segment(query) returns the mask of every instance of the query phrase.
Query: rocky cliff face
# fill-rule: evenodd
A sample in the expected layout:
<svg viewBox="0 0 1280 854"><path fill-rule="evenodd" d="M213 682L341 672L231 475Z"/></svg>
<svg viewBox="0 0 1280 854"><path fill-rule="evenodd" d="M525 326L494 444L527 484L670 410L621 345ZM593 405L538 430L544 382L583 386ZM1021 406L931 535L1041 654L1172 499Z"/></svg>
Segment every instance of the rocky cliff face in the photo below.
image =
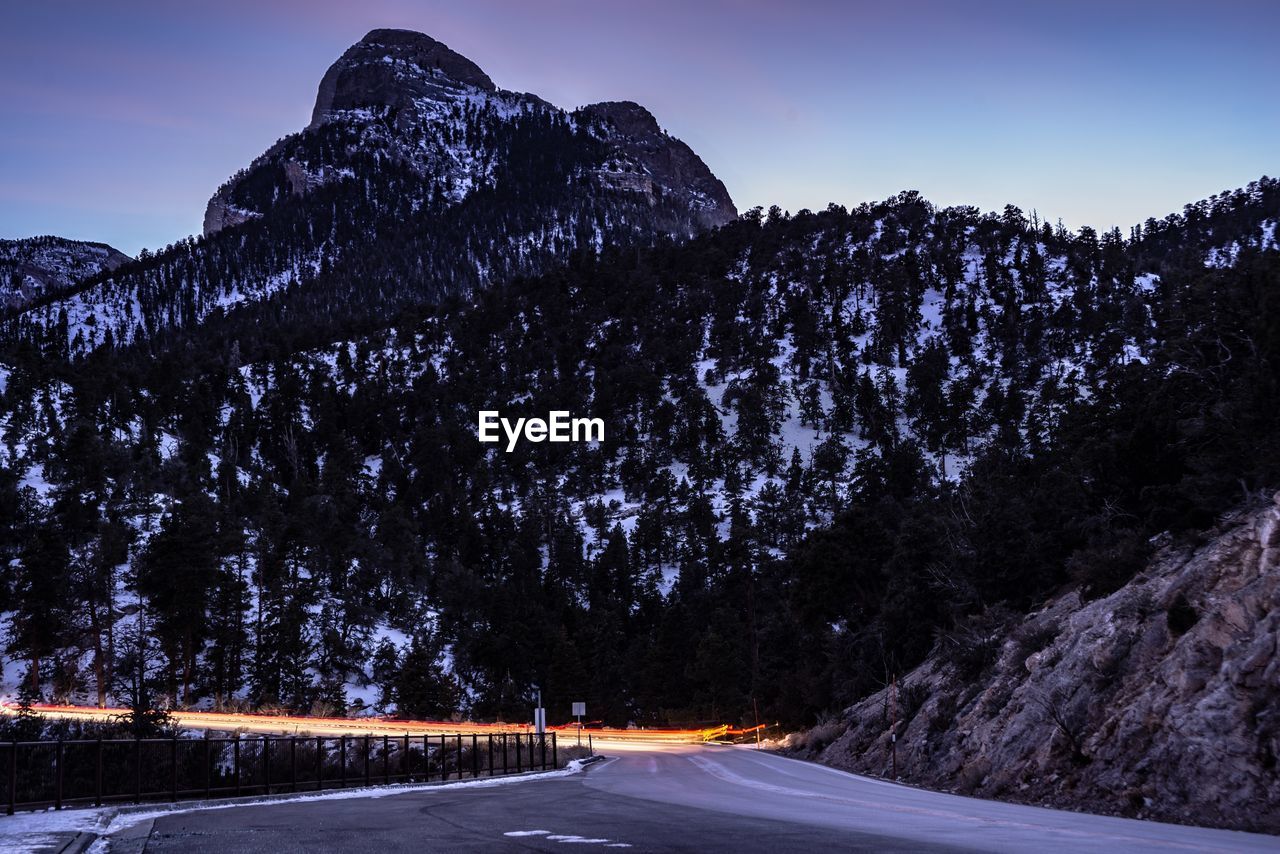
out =
<svg viewBox="0 0 1280 854"><path fill-rule="evenodd" d="M343 115L345 111L363 108L396 108L414 105L415 99L423 97L446 97L463 86L492 93L497 89L490 79L476 64L426 35L406 30L378 29L371 32L350 48L328 70L321 81L310 127L317 127L328 119Z"/></svg>
<svg viewBox="0 0 1280 854"><path fill-rule="evenodd" d="M644 193L652 199L671 193L683 196L701 228L716 227L736 216L736 209L723 184L687 144L664 133L652 113L632 101L598 103L581 109L582 114L603 120L613 132L614 141L624 154L622 165L637 164L639 169L603 169L598 173L602 182L611 186L628 188Z"/></svg>
<svg viewBox="0 0 1280 854"><path fill-rule="evenodd" d="M995 662L975 675L972 656L938 653L891 689L862 700L836 721L789 740L792 749L836 766L866 773L889 775L893 761L889 733L897 720L896 768L902 780L964 793L1171 821L1280 833L1280 553L1280 497L1272 505L1235 514L1198 547L1165 543L1145 571L1111 596L1084 603L1076 591L1063 594L1007 631L975 643L991 642Z"/></svg>
<svg viewBox="0 0 1280 854"><path fill-rule="evenodd" d="M419 174L423 199L441 195L458 203L478 189L494 188L501 161L521 156L495 127L534 118L568 123L594 136L603 146L590 171L596 191L635 194L649 207L664 206L658 228L681 237L735 219L737 212L724 186L686 144L662 132L653 116L641 106L627 102L597 104L569 114L535 96L499 89L476 64L426 35L410 31L381 29L370 32L329 67L321 82L308 129L279 142L215 193L207 206L204 224L205 235L262 216L283 196L298 195L334 181L368 179L368 157L390 159L410 166Z"/></svg>
<svg viewBox="0 0 1280 854"><path fill-rule="evenodd" d="M105 271L113 270L131 259L107 244L71 240L52 236L0 241L0 309L20 309L45 295L67 289L78 282Z"/></svg>

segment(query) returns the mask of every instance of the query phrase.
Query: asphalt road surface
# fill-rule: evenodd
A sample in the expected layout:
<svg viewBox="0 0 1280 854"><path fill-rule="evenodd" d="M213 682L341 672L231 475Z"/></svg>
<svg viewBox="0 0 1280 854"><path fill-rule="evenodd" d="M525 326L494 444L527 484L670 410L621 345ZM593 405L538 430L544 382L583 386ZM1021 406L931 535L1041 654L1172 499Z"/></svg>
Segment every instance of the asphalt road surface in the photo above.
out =
<svg viewBox="0 0 1280 854"><path fill-rule="evenodd" d="M178 852L182 854L256 852L565 851L599 848L690 852L941 851L1079 852L1280 851L1280 838L1071 813L939 794L877 781L744 748L605 746L611 757L578 774L484 788L435 788L382 797L311 801L181 813L160 817L127 845L120 839L112 851Z"/></svg>

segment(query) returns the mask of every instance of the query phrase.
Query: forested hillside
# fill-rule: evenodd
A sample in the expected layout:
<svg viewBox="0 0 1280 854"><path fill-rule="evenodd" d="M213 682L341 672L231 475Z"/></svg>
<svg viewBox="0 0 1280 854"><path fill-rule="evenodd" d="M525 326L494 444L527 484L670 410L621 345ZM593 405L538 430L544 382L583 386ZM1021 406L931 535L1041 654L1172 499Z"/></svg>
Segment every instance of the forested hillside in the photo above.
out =
<svg viewBox="0 0 1280 854"><path fill-rule="evenodd" d="M940 645L958 656L987 655L984 639L1066 584L1097 597L1118 587L1146 560L1153 535L1191 536L1249 493L1276 483L1280 183L1268 178L1121 234L1057 228L1011 207L998 214L933 206L913 192L848 210L751 212L712 233L643 250L579 242L562 265L462 288L424 271L464 244L466 202L441 209L451 226L389 233L331 255L322 236L363 223L362 199L394 205L402 195L338 183L312 190L264 216L142 261L78 296L85 306L137 293L145 336L108 321L89 334L37 310L10 327L0 370L0 554L8 683L51 697L105 702L144 678L167 703L349 711L363 704L414 716L525 717L532 684L555 706L580 698L609 723L766 718L801 724L869 692ZM554 408L605 419L604 443L521 446L510 454L475 440L478 409L539 416ZM297 270L298 280L259 300L206 313L198 295L234 294L243 270ZM561 119L528 117L541 131L587 147L597 144Z"/></svg>
<svg viewBox="0 0 1280 854"><path fill-rule="evenodd" d="M15 240L0 239L0 317L12 314L41 298L52 296L72 288L84 280L113 270L131 259L106 244L71 240L47 235Z"/></svg>

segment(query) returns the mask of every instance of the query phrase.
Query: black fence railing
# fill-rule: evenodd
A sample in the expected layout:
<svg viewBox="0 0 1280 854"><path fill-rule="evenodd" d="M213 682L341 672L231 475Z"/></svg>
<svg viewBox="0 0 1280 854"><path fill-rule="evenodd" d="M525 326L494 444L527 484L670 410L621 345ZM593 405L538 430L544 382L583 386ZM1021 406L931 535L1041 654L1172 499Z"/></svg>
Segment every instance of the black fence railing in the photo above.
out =
<svg viewBox="0 0 1280 854"><path fill-rule="evenodd" d="M0 743L0 793L7 815L21 809L44 809L112 803L244 796L494 776L561 767L555 732L466 735L233 736L196 738L94 739Z"/></svg>

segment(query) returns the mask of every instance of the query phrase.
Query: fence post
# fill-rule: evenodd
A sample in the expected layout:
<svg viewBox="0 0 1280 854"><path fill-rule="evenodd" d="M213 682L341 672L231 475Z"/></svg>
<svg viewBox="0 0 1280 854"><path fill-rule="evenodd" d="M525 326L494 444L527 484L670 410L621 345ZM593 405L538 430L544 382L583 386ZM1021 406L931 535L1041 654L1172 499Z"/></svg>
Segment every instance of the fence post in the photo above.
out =
<svg viewBox="0 0 1280 854"><path fill-rule="evenodd" d="M547 743L546 734L545 731L540 734L540 747L541 769L545 771L547 766Z"/></svg>
<svg viewBox="0 0 1280 854"><path fill-rule="evenodd" d="M403 737L403 751L401 759L402 773L403 778L406 783L410 782L410 752L409 735L407 731Z"/></svg>
<svg viewBox="0 0 1280 854"><path fill-rule="evenodd" d="M522 773L523 769L522 766L521 733L518 732L514 733L515 745L516 769L517 773Z"/></svg>
<svg viewBox="0 0 1280 854"><path fill-rule="evenodd" d="M366 787L371 786L370 750L370 734L364 735L363 747L364 769L364 783Z"/></svg>
<svg viewBox="0 0 1280 854"><path fill-rule="evenodd" d="M423 737L424 759L424 781L430 781L430 759L429 736L424 734Z"/></svg>
<svg viewBox="0 0 1280 854"><path fill-rule="evenodd" d="M473 733L471 737L471 746L472 766L473 778L479 777L478 748L478 735Z"/></svg>
<svg viewBox="0 0 1280 854"><path fill-rule="evenodd" d="M323 771L324 767L323 762L324 757L323 750L323 740L321 736L316 736L317 748L316 775L316 787L317 791L323 791Z"/></svg>
<svg viewBox="0 0 1280 854"><path fill-rule="evenodd" d="M383 767L384 785L390 785L389 754L389 735L384 734L383 741L383 754L382 761Z"/></svg>
<svg viewBox="0 0 1280 854"><path fill-rule="evenodd" d="M55 810L62 810L63 782L63 762L64 744L62 738L59 738L56 745L55 752Z"/></svg>
<svg viewBox="0 0 1280 854"><path fill-rule="evenodd" d="M18 744L15 736L10 745L9 780L9 793L8 802L6 810L6 815L13 815L15 811L16 801L17 775L17 760Z"/></svg>
<svg viewBox="0 0 1280 854"><path fill-rule="evenodd" d="M504 732L500 735L501 740L503 764L503 773L505 776L508 772L508 734Z"/></svg>
<svg viewBox="0 0 1280 854"><path fill-rule="evenodd" d="M491 733L487 735L487 762L488 776L492 777L494 774L493 751L493 735Z"/></svg>
<svg viewBox="0 0 1280 854"><path fill-rule="evenodd" d="M135 782L134 803L138 805L141 801L142 785L142 776L141 737L135 735Z"/></svg>
<svg viewBox="0 0 1280 854"><path fill-rule="evenodd" d="M296 734L290 737L290 767L291 791L296 793L298 789L297 770L297 743Z"/></svg>
<svg viewBox="0 0 1280 854"><path fill-rule="evenodd" d="M588 744L589 756L594 756L594 752L592 738L592 736L589 732L588 737Z"/></svg>
<svg viewBox="0 0 1280 854"><path fill-rule="evenodd" d="M267 734L262 736L262 757L263 765L264 795L269 795L271 784L270 761L270 738Z"/></svg>
<svg viewBox="0 0 1280 854"><path fill-rule="evenodd" d="M171 764L171 775L170 786L171 800L175 803L178 799L177 793L178 789L178 777L177 750L178 740L176 735L171 738L171 748L170 752Z"/></svg>
<svg viewBox="0 0 1280 854"><path fill-rule="evenodd" d="M206 730L203 753L204 758L205 782L205 794L206 798L211 797L212 791L212 778L213 774L212 759L212 740L210 731Z"/></svg>
<svg viewBox="0 0 1280 854"><path fill-rule="evenodd" d="M457 743L456 748L456 761L457 779L461 780L463 777L463 744L462 742L463 736L460 734L456 736Z"/></svg>
<svg viewBox="0 0 1280 854"><path fill-rule="evenodd" d="M240 767L241 749L240 734L238 731L234 734L233 741L233 759L234 791L236 796L240 796L241 792L241 778Z"/></svg>
<svg viewBox="0 0 1280 854"><path fill-rule="evenodd" d="M343 735L340 739L340 762L341 766L340 783L341 788L347 788L347 736Z"/></svg>
<svg viewBox="0 0 1280 854"><path fill-rule="evenodd" d="M103 761L103 741L100 736L96 741L95 756L95 807L101 807L102 803Z"/></svg>
<svg viewBox="0 0 1280 854"><path fill-rule="evenodd" d="M552 739L552 768L558 768L558 753L557 734L554 730L551 735Z"/></svg>

